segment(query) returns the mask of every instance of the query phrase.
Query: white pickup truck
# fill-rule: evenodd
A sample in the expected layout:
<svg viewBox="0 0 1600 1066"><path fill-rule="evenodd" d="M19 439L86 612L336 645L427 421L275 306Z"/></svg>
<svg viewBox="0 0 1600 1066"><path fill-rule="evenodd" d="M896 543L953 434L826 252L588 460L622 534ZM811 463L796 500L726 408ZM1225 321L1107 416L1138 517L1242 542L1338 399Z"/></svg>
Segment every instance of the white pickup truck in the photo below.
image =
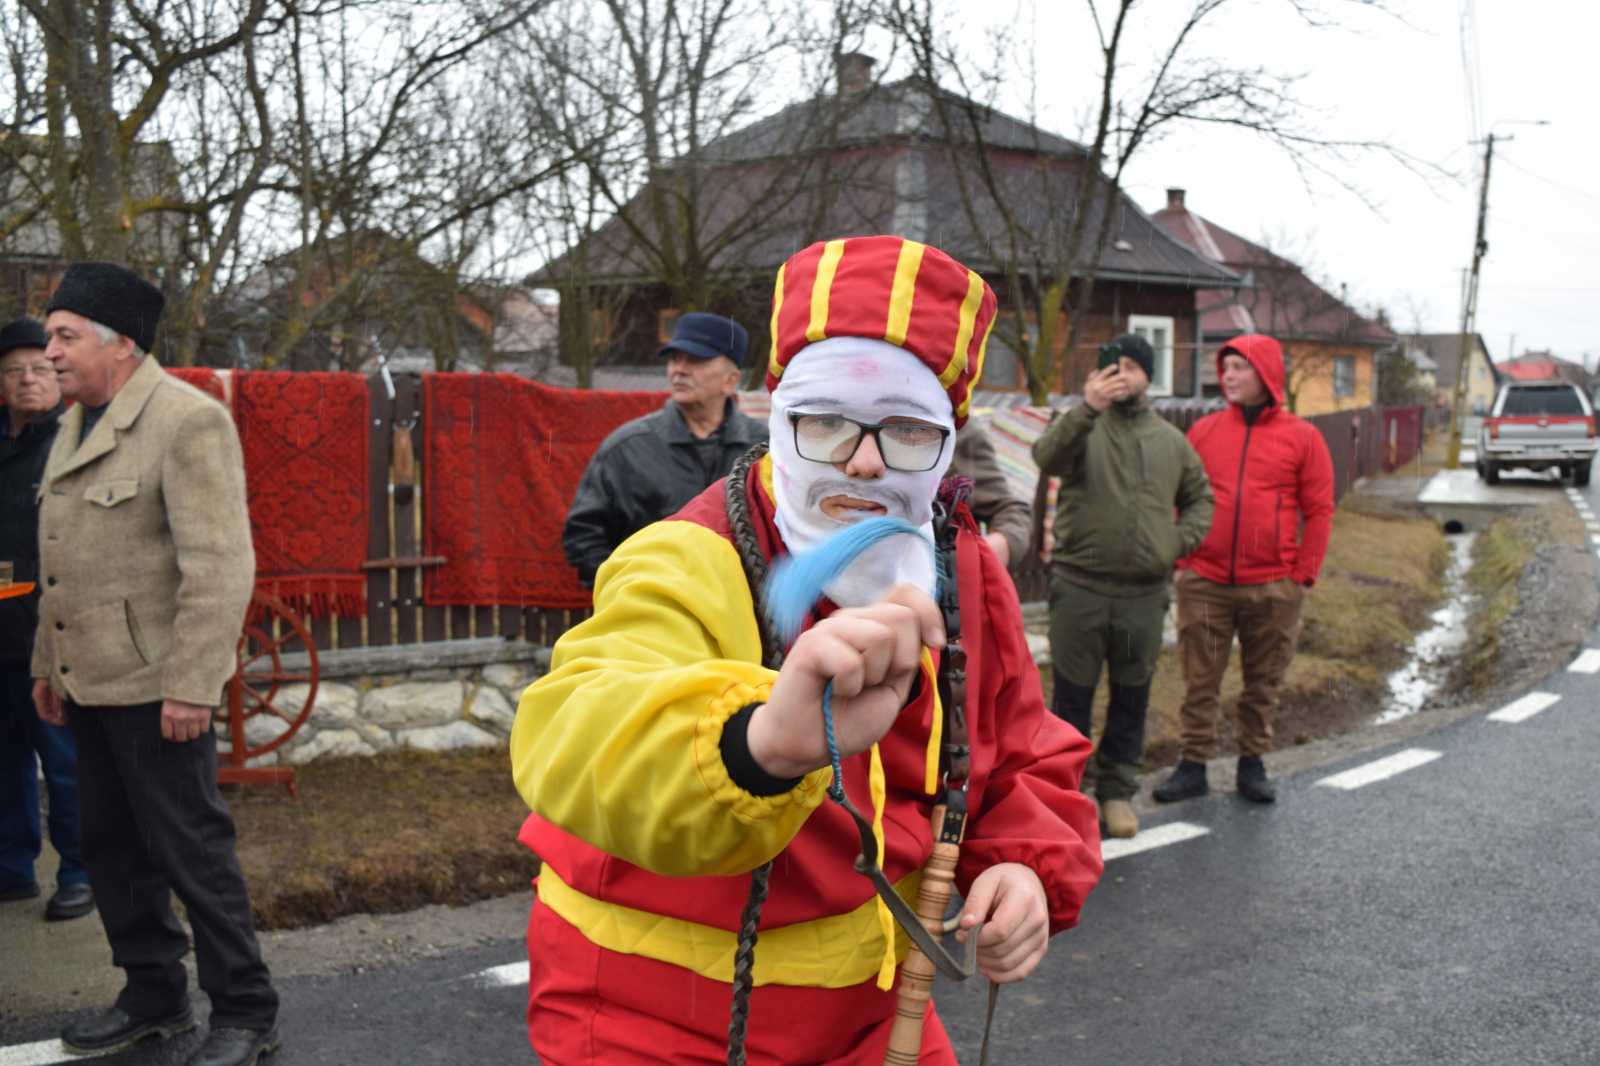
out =
<svg viewBox="0 0 1600 1066"><path fill-rule="evenodd" d="M1497 484L1502 471L1515 467L1539 471L1557 468L1577 486L1589 485L1592 459L1600 443L1597 439L1595 414L1588 397L1578 386L1560 382L1514 382L1502 386L1489 413L1478 430L1476 465L1478 476L1489 484Z"/></svg>

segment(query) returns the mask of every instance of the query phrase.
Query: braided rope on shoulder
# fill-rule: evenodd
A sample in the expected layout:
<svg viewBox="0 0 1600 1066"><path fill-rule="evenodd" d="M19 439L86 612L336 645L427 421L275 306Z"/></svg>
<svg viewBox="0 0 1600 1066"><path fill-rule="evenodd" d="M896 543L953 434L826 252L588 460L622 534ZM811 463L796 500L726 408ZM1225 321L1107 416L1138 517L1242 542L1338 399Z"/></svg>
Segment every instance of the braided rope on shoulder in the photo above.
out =
<svg viewBox="0 0 1600 1066"><path fill-rule="evenodd" d="M783 649L766 617L761 601L768 570L767 563L757 540L748 497L748 480L750 469L767 452L767 442L760 442L735 461L726 481L726 512L734 542L756 605L756 615L765 665L772 670L780 669L783 658ZM772 865L770 861L752 871L750 887L742 913L734 962L727 1062L729 1066L746 1066L745 1049L753 984L753 965L760 917L768 892Z"/></svg>

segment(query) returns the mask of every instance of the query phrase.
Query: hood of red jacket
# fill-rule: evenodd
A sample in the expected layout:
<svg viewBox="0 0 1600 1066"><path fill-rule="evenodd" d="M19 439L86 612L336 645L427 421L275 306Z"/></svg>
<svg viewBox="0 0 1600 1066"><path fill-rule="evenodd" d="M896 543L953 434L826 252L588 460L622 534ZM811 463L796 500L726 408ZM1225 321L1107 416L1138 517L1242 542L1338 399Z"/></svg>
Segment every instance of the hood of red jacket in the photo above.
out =
<svg viewBox="0 0 1600 1066"><path fill-rule="evenodd" d="M1221 380L1224 357L1231 352L1243 356L1252 366L1271 395L1275 406L1285 408L1285 373L1282 347L1276 339L1262 334L1245 334L1234 337L1219 348L1217 355L1217 369L1219 381Z"/></svg>

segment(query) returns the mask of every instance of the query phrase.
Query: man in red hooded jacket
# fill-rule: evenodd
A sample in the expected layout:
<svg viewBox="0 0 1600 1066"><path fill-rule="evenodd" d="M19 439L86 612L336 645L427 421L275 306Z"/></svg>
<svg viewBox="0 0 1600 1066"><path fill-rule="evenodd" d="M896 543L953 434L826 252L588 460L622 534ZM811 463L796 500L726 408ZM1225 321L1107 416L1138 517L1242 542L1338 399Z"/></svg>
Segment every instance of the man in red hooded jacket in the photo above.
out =
<svg viewBox="0 0 1600 1066"><path fill-rule="evenodd" d="M1159 802L1175 802L1207 793L1206 763L1216 754L1219 690L1236 633L1240 642L1244 686L1238 702L1238 792L1251 801L1270 804L1277 797L1261 758L1272 746L1272 719L1281 683L1294 654L1305 591L1315 583L1326 551L1334 506L1332 466L1329 451L1319 431L1284 408L1284 360L1280 343L1267 335L1247 334L1230 339L1218 352L1219 377L1229 408L1196 422L1188 438L1203 461L1216 501L1209 534L1196 551L1178 563L1177 589L1179 650L1187 692L1181 712L1183 739L1181 759L1174 773L1153 792Z"/></svg>

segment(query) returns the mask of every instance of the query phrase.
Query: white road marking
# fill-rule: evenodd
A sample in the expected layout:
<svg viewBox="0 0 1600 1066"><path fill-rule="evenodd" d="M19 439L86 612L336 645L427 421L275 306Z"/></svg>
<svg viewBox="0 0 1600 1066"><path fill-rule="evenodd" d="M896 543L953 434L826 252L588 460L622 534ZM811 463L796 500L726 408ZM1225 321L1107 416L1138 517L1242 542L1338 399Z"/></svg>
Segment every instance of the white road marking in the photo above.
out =
<svg viewBox="0 0 1600 1066"><path fill-rule="evenodd" d="M1561 698L1555 694L1544 692L1532 692L1487 716L1489 720L1514 724L1522 722L1558 702Z"/></svg>
<svg viewBox="0 0 1600 1066"><path fill-rule="evenodd" d="M1600 671L1600 649L1591 648L1583 651L1568 667L1569 672L1592 674Z"/></svg>
<svg viewBox="0 0 1600 1066"><path fill-rule="evenodd" d="M1347 790L1352 790L1380 781L1426 764L1440 757L1442 753L1428 749L1411 748L1320 780L1316 784Z"/></svg>
<svg viewBox="0 0 1600 1066"><path fill-rule="evenodd" d="M528 961L521 961L490 968L471 975L473 980L481 985L493 987L502 987L528 985L530 977L530 967Z"/></svg>
<svg viewBox="0 0 1600 1066"><path fill-rule="evenodd" d="M0 1066L48 1066L52 1064L75 1061L100 1056L92 1054L74 1054L67 1051L60 1039L52 1039L28 1044L0 1047Z"/></svg>
<svg viewBox="0 0 1600 1066"><path fill-rule="evenodd" d="M1177 843L1209 834L1210 830L1202 826L1185 822L1171 822L1141 832L1133 838L1119 839L1102 839L1102 860L1107 862L1140 852Z"/></svg>

